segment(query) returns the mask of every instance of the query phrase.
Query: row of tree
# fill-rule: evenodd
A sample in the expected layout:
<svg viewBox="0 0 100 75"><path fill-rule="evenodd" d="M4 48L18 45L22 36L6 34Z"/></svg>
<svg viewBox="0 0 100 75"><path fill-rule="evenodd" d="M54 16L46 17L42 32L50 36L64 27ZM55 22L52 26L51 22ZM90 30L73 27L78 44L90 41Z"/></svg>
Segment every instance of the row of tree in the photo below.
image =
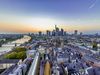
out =
<svg viewBox="0 0 100 75"><path fill-rule="evenodd" d="M5 55L5 58L8 59L23 59L23 61L26 57L26 48L22 47L18 47L14 48L13 52L10 53Z"/></svg>

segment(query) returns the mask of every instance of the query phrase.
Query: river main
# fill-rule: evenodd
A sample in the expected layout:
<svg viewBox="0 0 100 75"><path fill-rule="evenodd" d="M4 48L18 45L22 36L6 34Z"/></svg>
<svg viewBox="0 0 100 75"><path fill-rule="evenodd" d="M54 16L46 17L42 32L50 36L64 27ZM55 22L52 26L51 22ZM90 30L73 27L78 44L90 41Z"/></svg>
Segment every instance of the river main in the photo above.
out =
<svg viewBox="0 0 100 75"><path fill-rule="evenodd" d="M24 42L28 42L31 38L30 36L24 35L24 37L20 39L18 39L14 41L12 41L2 45L2 47L0 47L0 55L5 53L11 51L12 49L15 45L16 42L17 46L21 46L19 45L26 43Z"/></svg>

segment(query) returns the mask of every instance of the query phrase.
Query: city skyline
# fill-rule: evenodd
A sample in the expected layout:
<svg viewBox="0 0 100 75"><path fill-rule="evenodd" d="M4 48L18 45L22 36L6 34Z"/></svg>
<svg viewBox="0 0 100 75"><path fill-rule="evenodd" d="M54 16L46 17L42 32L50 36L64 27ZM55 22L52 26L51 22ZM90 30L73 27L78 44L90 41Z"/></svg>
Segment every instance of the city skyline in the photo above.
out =
<svg viewBox="0 0 100 75"><path fill-rule="evenodd" d="M41 0L36 1L36 0L17 0L11 0L5 1L7 0L1 0L0 3L0 33L6 33L10 32L19 33L23 33L34 32L50 30L52 31L54 28L55 23L58 27L63 28L65 31L70 32L74 32L72 31L77 30L81 32L88 33L100 33L100 1L98 0L64 0L54 0L56 1L50 0L52 1L47 0L39 1Z"/></svg>

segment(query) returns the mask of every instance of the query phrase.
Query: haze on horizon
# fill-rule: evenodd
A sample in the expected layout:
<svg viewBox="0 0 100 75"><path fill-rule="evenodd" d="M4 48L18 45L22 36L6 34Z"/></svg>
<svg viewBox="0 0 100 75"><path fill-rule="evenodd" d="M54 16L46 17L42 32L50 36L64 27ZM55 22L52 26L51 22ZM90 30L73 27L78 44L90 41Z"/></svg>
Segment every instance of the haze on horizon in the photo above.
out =
<svg viewBox="0 0 100 75"><path fill-rule="evenodd" d="M65 29L68 32L73 32L75 30L79 30L80 32L89 33L100 33L100 1L98 0L42 0L44 1L38 0L0 0L0 33L5 32L7 33L8 32L22 33L31 32L36 32L40 31L53 30L55 24L59 26L58 27Z"/></svg>

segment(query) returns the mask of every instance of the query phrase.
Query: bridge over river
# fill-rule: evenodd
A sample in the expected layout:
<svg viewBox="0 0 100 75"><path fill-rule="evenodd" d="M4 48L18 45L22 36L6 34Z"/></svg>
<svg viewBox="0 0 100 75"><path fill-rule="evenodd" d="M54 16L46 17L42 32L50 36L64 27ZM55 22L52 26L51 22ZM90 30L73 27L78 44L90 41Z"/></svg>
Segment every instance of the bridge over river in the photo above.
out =
<svg viewBox="0 0 100 75"><path fill-rule="evenodd" d="M2 47L0 47L0 55L2 54L6 54L4 53L11 51L14 46L19 46L24 43L29 41L31 38L30 36L25 35L23 38L15 40L16 41L12 41L2 45Z"/></svg>

